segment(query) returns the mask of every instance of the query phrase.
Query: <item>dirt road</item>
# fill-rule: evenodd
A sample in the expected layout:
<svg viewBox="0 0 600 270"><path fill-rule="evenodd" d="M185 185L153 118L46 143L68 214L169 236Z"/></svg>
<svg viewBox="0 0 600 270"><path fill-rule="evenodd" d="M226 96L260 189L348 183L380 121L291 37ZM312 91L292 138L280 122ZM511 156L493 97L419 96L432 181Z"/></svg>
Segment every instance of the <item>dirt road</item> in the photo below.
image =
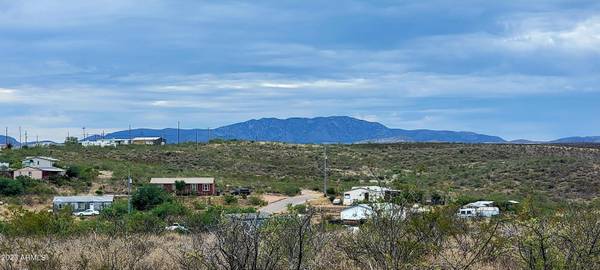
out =
<svg viewBox="0 0 600 270"><path fill-rule="evenodd" d="M296 196L287 198L271 203L266 206L259 209L259 211L271 214L277 213L281 213L286 211L288 205L298 205L303 204L312 199L318 198L323 195L317 192L309 191L305 191L303 190L301 195Z"/></svg>

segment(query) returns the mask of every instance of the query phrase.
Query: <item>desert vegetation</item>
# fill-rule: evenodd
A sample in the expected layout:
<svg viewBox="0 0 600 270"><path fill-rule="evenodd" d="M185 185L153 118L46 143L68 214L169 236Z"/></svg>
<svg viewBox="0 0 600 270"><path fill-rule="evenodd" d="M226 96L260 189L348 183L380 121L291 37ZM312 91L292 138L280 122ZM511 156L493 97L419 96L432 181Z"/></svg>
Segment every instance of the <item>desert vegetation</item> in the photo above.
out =
<svg viewBox="0 0 600 270"><path fill-rule="evenodd" d="M186 233L156 231L145 221L130 227L117 225L123 221L137 223L139 217L135 214L120 221L118 217L105 216L94 220L73 220L69 214L17 213L13 220L3 223L0 241L0 254L19 254L20 257L4 257L0 263L1 269L279 269L595 269L600 267L600 219L596 216L600 208L595 204L579 205L573 204L552 212L537 207L533 201L526 201L515 212L491 219L464 219L456 216L451 206L436 207L432 212L418 213L403 210L409 208L376 209L370 219L354 230L316 218L319 213L311 208L292 208L290 213L263 221L233 218L219 211L201 227ZM167 205L153 207L154 212L145 214L166 218Z"/></svg>
<svg viewBox="0 0 600 270"><path fill-rule="evenodd" d="M221 141L208 144L190 144L159 146L129 146L114 148L84 148L74 145L63 147L12 149L0 152L0 161L9 162L16 169L24 156L43 155L59 158L68 175L45 182L28 179L0 179L0 199L4 212L0 225L0 269L507 269L594 269L600 267L600 221L597 217L600 207L597 202L600 174L600 149L593 145L491 145L441 144L328 145L330 183L327 193L332 198L354 185L385 185L400 190L395 211L378 210L367 222L352 230L335 222L315 208L301 206L289 208L288 214L275 216L265 221L232 218L240 214L254 213L265 204L259 193L272 191L294 196L303 188L318 190L322 187L322 146L270 143ZM68 209L57 213L22 208L31 204L48 204L52 194L124 193L126 178L130 173L135 181L131 213L126 200L119 199L97 217L75 218ZM221 190L238 186L251 187L259 194L246 197L226 195L198 200L166 193L161 189L146 185L150 177L173 176L216 176ZM495 200L502 212L501 216L488 219L460 219L455 214L458 206L480 199ZM404 211L415 203L433 204L431 212L415 213ZM174 223L184 224L189 231L168 233L164 227ZM510 198L522 201L516 206L506 203Z"/></svg>
<svg viewBox="0 0 600 270"><path fill-rule="evenodd" d="M545 145L402 143L392 144L328 145L330 186L339 192L371 180L382 180L387 185L395 184L399 187L416 187L430 195L434 192L447 196L456 197L462 195L493 197L499 199L508 197L521 199L535 191L543 198L555 201L589 199L596 197L600 191L600 148L595 145ZM20 161L24 156L45 155L60 159L63 168L75 168L82 181L70 182L59 178L56 184L74 193L91 187L93 181L107 192L122 193L126 190L125 180L130 173L136 186L146 184L151 177L168 176L215 176L222 191L229 186L248 186L258 191L292 194L302 188L318 190L322 188L322 172L323 146L237 141L219 141L208 144L187 144L150 147L146 146L125 146L116 148L82 147L73 146L12 150L0 152L0 161L10 162L15 167L20 166ZM96 177L99 171L111 171L111 178L100 181Z"/></svg>

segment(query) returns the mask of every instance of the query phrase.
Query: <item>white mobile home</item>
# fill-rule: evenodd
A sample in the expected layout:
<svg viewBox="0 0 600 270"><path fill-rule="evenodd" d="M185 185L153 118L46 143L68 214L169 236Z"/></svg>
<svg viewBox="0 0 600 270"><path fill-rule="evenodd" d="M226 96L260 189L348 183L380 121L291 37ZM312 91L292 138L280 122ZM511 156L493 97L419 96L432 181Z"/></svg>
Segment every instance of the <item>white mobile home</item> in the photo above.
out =
<svg viewBox="0 0 600 270"><path fill-rule="evenodd" d="M479 201L471 203L465 205L459 209L457 215L461 217L490 217L495 216L500 214L500 211L498 207L493 206L494 202L492 201Z"/></svg>
<svg viewBox="0 0 600 270"><path fill-rule="evenodd" d="M376 186L363 186L361 187L352 187L351 191L344 192L343 205L352 205L356 203L363 202L373 202L384 198L387 191L391 190L388 188Z"/></svg>
<svg viewBox="0 0 600 270"><path fill-rule="evenodd" d="M113 204L114 199L114 195L105 195L103 196L60 196L54 197L53 202L53 211L55 212L59 211L64 208L70 206L73 212L77 212L84 211L89 209L99 211Z"/></svg>

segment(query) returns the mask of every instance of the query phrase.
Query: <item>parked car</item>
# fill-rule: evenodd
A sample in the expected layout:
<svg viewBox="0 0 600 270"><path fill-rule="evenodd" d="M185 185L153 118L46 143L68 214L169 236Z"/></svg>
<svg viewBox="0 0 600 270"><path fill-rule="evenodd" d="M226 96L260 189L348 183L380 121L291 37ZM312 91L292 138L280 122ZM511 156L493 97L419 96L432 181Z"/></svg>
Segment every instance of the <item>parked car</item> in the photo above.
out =
<svg viewBox="0 0 600 270"><path fill-rule="evenodd" d="M251 192L249 188L236 188L229 193L232 195L245 195L247 196L251 194Z"/></svg>
<svg viewBox="0 0 600 270"><path fill-rule="evenodd" d="M178 223L174 223L170 226L165 227L165 230L170 231L187 232L189 232L189 230L185 227L182 225Z"/></svg>
<svg viewBox="0 0 600 270"><path fill-rule="evenodd" d="M342 204L342 200L339 198L337 198L332 201L333 205L340 205Z"/></svg>
<svg viewBox="0 0 600 270"><path fill-rule="evenodd" d="M90 216L99 215L100 213L101 212L92 209L88 209L80 212L75 212L74 215L77 216Z"/></svg>

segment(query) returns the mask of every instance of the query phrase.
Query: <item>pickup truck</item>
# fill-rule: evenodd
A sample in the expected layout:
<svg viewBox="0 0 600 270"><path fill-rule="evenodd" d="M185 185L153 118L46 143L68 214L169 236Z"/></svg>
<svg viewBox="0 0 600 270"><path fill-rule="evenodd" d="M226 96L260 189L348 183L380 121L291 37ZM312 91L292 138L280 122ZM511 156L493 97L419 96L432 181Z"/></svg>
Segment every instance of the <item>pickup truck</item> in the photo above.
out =
<svg viewBox="0 0 600 270"><path fill-rule="evenodd" d="M248 188L236 188L229 193L232 195L250 195L251 193L250 189Z"/></svg>

